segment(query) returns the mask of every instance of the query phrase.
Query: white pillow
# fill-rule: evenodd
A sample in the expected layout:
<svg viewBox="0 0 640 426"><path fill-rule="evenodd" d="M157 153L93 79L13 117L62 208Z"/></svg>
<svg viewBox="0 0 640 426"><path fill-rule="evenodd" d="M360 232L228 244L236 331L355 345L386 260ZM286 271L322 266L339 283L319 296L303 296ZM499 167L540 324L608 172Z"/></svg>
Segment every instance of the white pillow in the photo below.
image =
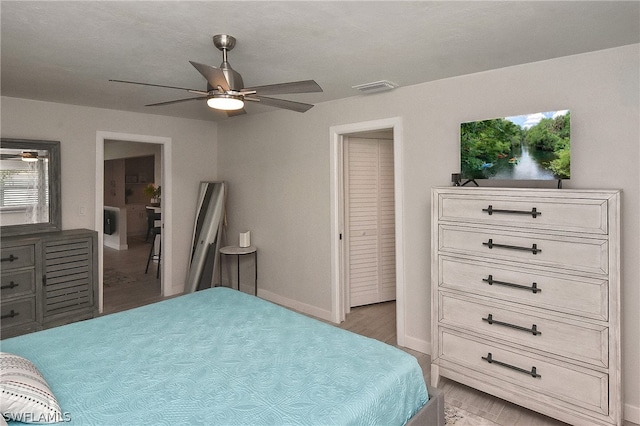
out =
<svg viewBox="0 0 640 426"><path fill-rule="evenodd" d="M5 420L13 420L28 423L55 423L63 420L62 414L59 405L44 378L32 362L22 357L7 353L0 352L0 412Z"/></svg>

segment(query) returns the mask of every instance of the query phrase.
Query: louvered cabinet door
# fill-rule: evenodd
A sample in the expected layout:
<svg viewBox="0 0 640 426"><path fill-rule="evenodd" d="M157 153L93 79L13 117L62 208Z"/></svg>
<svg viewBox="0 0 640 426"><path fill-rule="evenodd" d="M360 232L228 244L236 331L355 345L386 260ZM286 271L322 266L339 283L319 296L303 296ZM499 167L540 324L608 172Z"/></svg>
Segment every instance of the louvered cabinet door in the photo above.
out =
<svg viewBox="0 0 640 426"><path fill-rule="evenodd" d="M43 260L44 266L43 289L43 320L45 328L92 317L95 315L98 295L96 291L97 277L97 271L95 259L97 255L95 234L91 233L87 235L72 235L59 238L47 239L43 245Z"/></svg>

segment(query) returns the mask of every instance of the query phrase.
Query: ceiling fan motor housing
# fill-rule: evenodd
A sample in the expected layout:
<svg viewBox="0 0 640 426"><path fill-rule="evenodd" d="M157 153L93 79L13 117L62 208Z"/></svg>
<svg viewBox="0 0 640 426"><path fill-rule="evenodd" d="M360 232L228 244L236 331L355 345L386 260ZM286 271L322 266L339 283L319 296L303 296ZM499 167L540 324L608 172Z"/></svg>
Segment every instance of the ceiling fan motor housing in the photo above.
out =
<svg viewBox="0 0 640 426"><path fill-rule="evenodd" d="M244 84L241 75L235 71L231 68L228 62L224 61L221 65L220 68L224 75L229 85L230 91L239 93L244 87Z"/></svg>

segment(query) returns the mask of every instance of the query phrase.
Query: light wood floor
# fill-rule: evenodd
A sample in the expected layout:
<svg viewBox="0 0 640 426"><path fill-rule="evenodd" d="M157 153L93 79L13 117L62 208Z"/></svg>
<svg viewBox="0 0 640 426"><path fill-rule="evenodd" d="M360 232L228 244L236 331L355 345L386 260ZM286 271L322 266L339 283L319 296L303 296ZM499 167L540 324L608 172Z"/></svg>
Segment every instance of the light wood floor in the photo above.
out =
<svg viewBox="0 0 640 426"><path fill-rule="evenodd" d="M144 272L150 245L141 238L129 239L129 250L123 252L104 247L105 276L104 315L163 300L160 294L160 280L155 278L157 263L151 263L148 275ZM561 426L566 424L460 384L442 377L439 387L445 392L445 403L458 407L483 418L504 426ZM397 346L396 329L395 302L388 302L368 306L353 308L345 322L338 327ZM400 347L404 350L416 357L423 370L425 381L430 384L430 355ZM625 425L633 426L633 423L625 422Z"/></svg>
<svg viewBox="0 0 640 426"><path fill-rule="evenodd" d="M103 314L108 314L156 302L162 300L161 293L161 280L156 278L157 263L152 262L149 267L149 272L145 275L145 267L151 246L150 242L145 242L143 237L129 237L128 242L129 250L117 250L105 247L103 252L104 266L104 307Z"/></svg>

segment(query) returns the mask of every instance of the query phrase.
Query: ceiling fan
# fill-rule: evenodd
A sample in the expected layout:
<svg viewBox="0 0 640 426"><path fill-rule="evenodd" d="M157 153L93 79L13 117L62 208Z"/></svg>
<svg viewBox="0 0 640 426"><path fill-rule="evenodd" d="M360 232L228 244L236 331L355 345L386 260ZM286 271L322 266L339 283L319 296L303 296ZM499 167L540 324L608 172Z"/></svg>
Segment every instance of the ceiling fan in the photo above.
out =
<svg viewBox="0 0 640 426"><path fill-rule="evenodd" d="M210 108L226 111L228 116L245 114L244 106L245 101L256 102L266 105L298 112L305 112L314 106L310 104L269 97L264 95L274 95L299 93L322 92L322 88L313 80L308 80L275 84L250 87L245 87L241 75L236 71L232 69L227 59L227 53L235 47L236 39L229 35L214 35L213 40L214 45L222 52L223 60L219 68L190 61L196 69L207 81L207 91L170 86L113 79L108 81L115 82L184 90L201 96L149 104L144 106L160 106L196 100L205 100Z"/></svg>

